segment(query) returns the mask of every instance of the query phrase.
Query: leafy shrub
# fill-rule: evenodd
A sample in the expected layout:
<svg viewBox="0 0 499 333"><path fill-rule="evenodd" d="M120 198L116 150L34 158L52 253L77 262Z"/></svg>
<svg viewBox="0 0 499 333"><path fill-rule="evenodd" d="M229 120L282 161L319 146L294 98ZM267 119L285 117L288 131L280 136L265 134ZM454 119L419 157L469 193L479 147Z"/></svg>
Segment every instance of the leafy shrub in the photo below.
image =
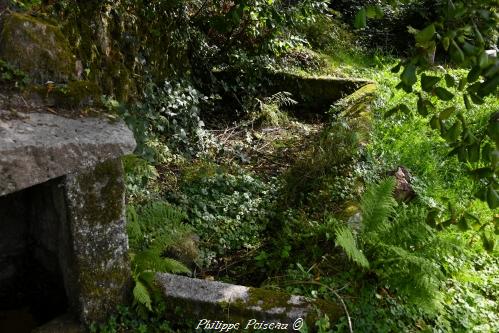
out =
<svg viewBox="0 0 499 333"><path fill-rule="evenodd" d="M213 139L205 129L204 123L201 119L201 109L209 106L213 97L205 96L187 81L171 82L165 81L162 87L151 83L149 84L143 95L143 101L128 109L121 108L122 116L133 131L139 143L138 153L150 160L153 159L153 152L147 147L146 140L159 136L173 153L182 154L188 157L195 157L205 152Z"/></svg>

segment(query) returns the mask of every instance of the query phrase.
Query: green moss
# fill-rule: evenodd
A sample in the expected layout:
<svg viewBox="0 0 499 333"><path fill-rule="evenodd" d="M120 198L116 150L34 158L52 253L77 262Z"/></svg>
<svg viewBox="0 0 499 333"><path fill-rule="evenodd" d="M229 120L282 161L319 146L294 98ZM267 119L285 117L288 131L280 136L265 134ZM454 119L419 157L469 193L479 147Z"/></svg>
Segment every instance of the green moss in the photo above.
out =
<svg viewBox="0 0 499 333"><path fill-rule="evenodd" d="M2 58L26 73L34 80L38 82L52 81L61 82L66 82L74 77L74 60L70 50L69 44L62 33L57 26L44 20L27 15L18 13L13 13L5 19L3 29L0 35L0 58Z"/></svg>
<svg viewBox="0 0 499 333"><path fill-rule="evenodd" d="M123 210L123 206L122 197L124 192L123 173L120 160L109 160L98 165L93 172L83 174L79 175L77 180L79 185L79 189L84 200L79 214L92 223L96 225L103 225L116 222L122 218Z"/></svg>
<svg viewBox="0 0 499 333"><path fill-rule="evenodd" d="M353 93L344 98L340 100L333 106L333 110L340 112L342 116L349 117L354 117L358 115L362 112L366 110L367 105L374 99L377 87L374 83L370 83L360 88Z"/></svg>

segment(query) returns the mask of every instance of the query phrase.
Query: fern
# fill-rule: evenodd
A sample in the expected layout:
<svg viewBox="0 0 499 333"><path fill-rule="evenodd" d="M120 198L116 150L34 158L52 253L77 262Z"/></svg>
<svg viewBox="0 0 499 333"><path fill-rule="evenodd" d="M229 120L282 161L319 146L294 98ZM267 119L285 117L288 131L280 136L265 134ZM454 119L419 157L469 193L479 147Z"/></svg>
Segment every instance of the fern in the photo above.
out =
<svg viewBox="0 0 499 333"><path fill-rule="evenodd" d="M152 311L152 296L151 292L155 292L154 277L155 273L159 272L178 273L184 273L189 274L190 270L183 264L176 260L169 258L165 258L163 254L167 248L175 244L176 241L183 238L192 232L192 228L182 222L186 219L186 215L181 211L165 202L159 201L145 205L139 209L132 206L128 206L127 213L128 222L127 227L131 251L133 279L135 283L133 293L136 305L144 307L148 310Z"/></svg>
<svg viewBox="0 0 499 333"><path fill-rule="evenodd" d="M394 178L388 178L375 185L369 186L362 198L361 203L361 209L363 221L363 231L366 233L375 232L387 226L387 221L390 216L392 216L395 211L394 209L397 204L392 194L394 190L395 184Z"/></svg>
<svg viewBox="0 0 499 333"><path fill-rule="evenodd" d="M336 244L342 248L350 259L362 267L369 268L369 263L367 259L361 250L359 250L355 241L354 236L349 228L345 227L339 227L336 231Z"/></svg>
<svg viewBox="0 0 499 333"><path fill-rule="evenodd" d="M263 99L263 103L268 104L274 104L278 106L278 107L285 106L289 106L294 105L298 103L296 100L292 99L292 94L289 92L283 91L281 91L276 93L269 97L267 97Z"/></svg>
<svg viewBox="0 0 499 333"><path fill-rule="evenodd" d="M136 302L144 306L150 311L152 311L152 302L150 294L147 288L139 279L135 280L135 285L133 291L133 295Z"/></svg>
<svg viewBox="0 0 499 333"><path fill-rule="evenodd" d="M360 249L349 227L340 227L336 233L336 244L342 248L350 259L361 267L370 269L376 273L381 280L411 302L419 305L427 311L433 310L439 301L439 289L442 282L445 277L437 264L438 256L456 252L460 245L441 240L433 229L425 223L426 211L422 208L401 206L399 210L395 211L396 203L392 195L395 184L394 179L386 179L375 185L369 186L361 200L362 227L358 236L363 246Z"/></svg>

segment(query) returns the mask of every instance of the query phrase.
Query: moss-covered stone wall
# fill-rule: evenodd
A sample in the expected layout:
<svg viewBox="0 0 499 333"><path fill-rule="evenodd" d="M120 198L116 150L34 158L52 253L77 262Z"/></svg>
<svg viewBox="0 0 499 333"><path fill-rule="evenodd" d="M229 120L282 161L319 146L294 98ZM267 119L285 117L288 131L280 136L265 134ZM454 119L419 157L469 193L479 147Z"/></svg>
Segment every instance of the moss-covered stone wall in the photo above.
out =
<svg viewBox="0 0 499 333"><path fill-rule="evenodd" d="M147 4L129 0L83 1L71 0L59 13L64 33L69 40L73 51L80 63L83 78L98 83L104 94L116 96L118 100L125 101L136 98L148 80L159 81L187 73L190 67L187 55L187 15L182 1L152 1Z"/></svg>

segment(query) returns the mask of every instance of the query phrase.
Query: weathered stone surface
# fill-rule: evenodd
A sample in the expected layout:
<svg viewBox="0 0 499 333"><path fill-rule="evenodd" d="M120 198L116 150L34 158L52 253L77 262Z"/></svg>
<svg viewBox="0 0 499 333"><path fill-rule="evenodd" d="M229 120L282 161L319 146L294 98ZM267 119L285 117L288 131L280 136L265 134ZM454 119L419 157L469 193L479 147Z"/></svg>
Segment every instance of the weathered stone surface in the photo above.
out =
<svg viewBox="0 0 499 333"><path fill-rule="evenodd" d="M30 78L37 82L43 83L47 81L62 82L66 82L76 77L75 72L75 65L76 61L70 51L70 47L68 42L60 30L57 26L38 18L23 14L17 13L13 13L4 19L3 26L0 36L0 57L28 74Z"/></svg>
<svg viewBox="0 0 499 333"><path fill-rule="evenodd" d="M69 224L68 229L70 236L68 250L70 251L64 263L67 269L64 275L68 277L65 281L71 306L80 314L80 318L86 325L96 321L104 321L110 313L115 310L117 305L126 303L131 284L131 276L128 254L128 238L126 232L124 205L125 195L122 164L120 160L110 160L96 166L95 170L67 176L65 180L66 195Z"/></svg>
<svg viewBox="0 0 499 333"><path fill-rule="evenodd" d="M117 121L112 123L100 118L71 119L48 113L19 113L15 119L5 120L9 112L0 110L0 196L20 190L45 181L81 170L90 169L100 162L111 159L133 152L135 145L133 135L123 122Z"/></svg>
<svg viewBox="0 0 499 333"><path fill-rule="evenodd" d="M294 100L299 103L289 108L298 115L303 116L310 114L323 114L337 101L353 93L360 88L364 86L373 84L373 81L355 78L341 78L329 76L307 76L284 72L267 71L262 73L263 79L259 83L261 87L261 92L269 96L276 93L285 91L291 93ZM213 72L218 79L230 82L239 77L244 80L244 73L228 71ZM226 99L230 99L230 96L225 96Z"/></svg>
<svg viewBox="0 0 499 333"><path fill-rule="evenodd" d="M174 316L184 316L188 319L197 321L205 319L236 323L240 323L243 329L250 319L274 323L289 324L288 331L293 331L292 326L300 317L312 327L317 315L317 310L327 314L333 322L344 313L338 305L318 300L310 300L301 296L294 296L275 291L196 279L163 273L157 275L156 280L164 295L167 305L172 312L177 308L182 309Z"/></svg>
<svg viewBox="0 0 499 333"><path fill-rule="evenodd" d="M361 87L374 82L365 79L347 78L339 78L327 76L303 76L295 74L282 72L270 72L267 77L271 82L270 91L274 93L281 91L286 91L291 93L294 99L299 102L299 107L308 109L320 113L327 111L331 105L340 99L354 92Z"/></svg>

